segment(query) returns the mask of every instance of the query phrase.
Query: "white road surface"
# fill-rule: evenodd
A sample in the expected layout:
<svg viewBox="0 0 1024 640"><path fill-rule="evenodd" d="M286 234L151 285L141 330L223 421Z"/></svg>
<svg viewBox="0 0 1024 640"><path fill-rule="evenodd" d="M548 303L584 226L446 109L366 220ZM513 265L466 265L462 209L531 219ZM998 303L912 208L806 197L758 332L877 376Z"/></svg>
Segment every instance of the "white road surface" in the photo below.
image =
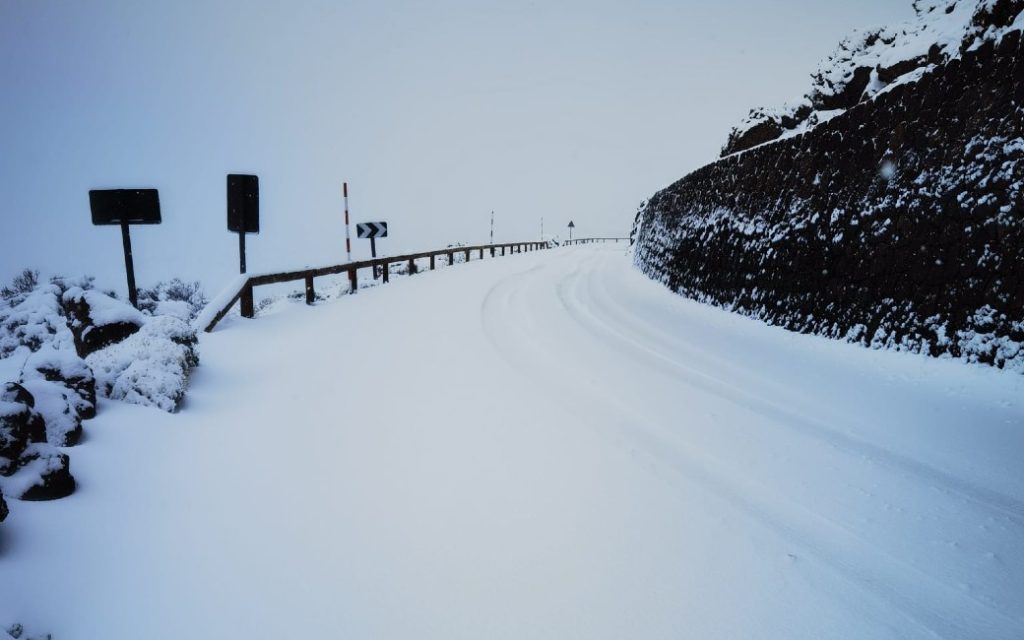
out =
<svg viewBox="0 0 1024 640"><path fill-rule="evenodd" d="M867 349L788 332L677 297L634 271L621 244L557 249L471 263L407 278L309 309L300 305L254 321L232 320L202 339L202 357L185 408L176 415L106 401L87 427L86 441L69 452L81 488L72 497L53 503L14 503L9 521L0 526L0 616L63 640L243 638L517 638L1024 639L1024 376L948 361Z"/></svg>

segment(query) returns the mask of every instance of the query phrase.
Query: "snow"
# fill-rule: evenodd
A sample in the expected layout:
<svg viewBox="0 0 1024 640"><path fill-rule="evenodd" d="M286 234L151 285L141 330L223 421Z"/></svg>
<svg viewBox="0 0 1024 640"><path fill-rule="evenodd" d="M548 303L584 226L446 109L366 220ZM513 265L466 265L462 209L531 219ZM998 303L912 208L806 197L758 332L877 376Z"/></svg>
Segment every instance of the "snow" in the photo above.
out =
<svg viewBox="0 0 1024 640"><path fill-rule="evenodd" d="M216 295L212 298L192 322L192 325L196 331L204 331L207 326L212 322L215 317L239 292L241 288L253 274L241 274L236 277Z"/></svg>
<svg viewBox="0 0 1024 640"><path fill-rule="evenodd" d="M617 638L1024 638L1024 376L987 367L883 351L792 333L676 296L634 270L621 248L588 245L487 260L406 278L322 305L298 305L255 321L232 317L202 339L204 363L195 370L187 401L177 415L105 400L72 460L79 491L56 503L10 502L11 516L0 527L0 627L10 621L59 638Z"/></svg>
<svg viewBox="0 0 1024 640"><path fill-rule="evenodd" d="M120 342L88 355L85 361L92 370L96 378L98 392L106 397L146 406L154 406L167 411L174 411L184 397L192 367L196 364L197 356L194 350L195 333L186 321L170 316L157 316L149 319L138 331Z"/></svg>

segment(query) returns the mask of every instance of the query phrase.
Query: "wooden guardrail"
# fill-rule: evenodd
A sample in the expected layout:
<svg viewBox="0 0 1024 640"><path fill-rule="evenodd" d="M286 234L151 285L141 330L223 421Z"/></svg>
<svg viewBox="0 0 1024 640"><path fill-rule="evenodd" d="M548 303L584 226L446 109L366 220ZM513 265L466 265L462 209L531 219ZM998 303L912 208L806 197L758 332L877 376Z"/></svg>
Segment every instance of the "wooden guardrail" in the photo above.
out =
<svg viewBox="0 0 1024 640"><path fill-rule="evenodd" d="M613 242L617 243L621 241L626 242L630 241L628 237L608 237L604 238L586 238L567 240L562 244L566 246L571 245L575 245L597 243Z"/></svg>
<svg viewBox="0 0 1024 640"><path fill-rule="evenodd" d="M250 276L241 283L237 292L228 298L202 329L210 333L238 301L242 316L252 319L255 315L253 289L259 286L303 280L305 284L305 299L307 304L313 304L315 299L314 278L347 272L352 293L358 292L358 270L370 268L381 268L383 282L389 282L389 265L408 261L410 274L418 272L414 260L429 258L429 269L434 270L439 255L446 258L445 265L452 265L457 254L465 254L465 261L470 261L472 253L477 252L481 260L488 252L492 258L501 255L533 251L551 247L547 242L525 242L461 247L451 247L439 250L378 258L324 267Z"/></svg>

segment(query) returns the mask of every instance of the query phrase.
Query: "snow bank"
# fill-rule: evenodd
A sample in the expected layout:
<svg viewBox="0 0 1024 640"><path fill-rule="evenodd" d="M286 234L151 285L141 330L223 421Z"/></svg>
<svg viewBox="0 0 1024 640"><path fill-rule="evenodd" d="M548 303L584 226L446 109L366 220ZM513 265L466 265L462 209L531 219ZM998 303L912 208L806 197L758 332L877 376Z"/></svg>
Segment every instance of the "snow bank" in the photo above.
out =
<svg viewBox="0 0 1024 640"><path fill-rule="evenodd" d="M915 19L894 25L856 30L841 42L835 51L819 64L812 76L812 88L804 97L778 108L755 108L731 132L722 152L723 157L776 139L801 134L861 102L871 99L900 84L917 81L926 70L960 56L966 51L974 50L986 42L996 42L1008 33L1024 29L1024 0L915 0Z"/></svg>

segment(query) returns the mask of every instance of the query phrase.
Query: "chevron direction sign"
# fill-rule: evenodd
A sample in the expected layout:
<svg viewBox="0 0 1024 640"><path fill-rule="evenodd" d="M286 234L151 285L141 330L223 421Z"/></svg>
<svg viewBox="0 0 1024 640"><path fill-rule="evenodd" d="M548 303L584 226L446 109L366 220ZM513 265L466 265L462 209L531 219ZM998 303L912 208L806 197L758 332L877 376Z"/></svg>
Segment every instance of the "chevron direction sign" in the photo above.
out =
<svg viewBox="0 0 1024 640"><path fill-rule="evenodd" d="M357 238L367 238L371 239L387 237L388 235L388 226L386 222L371 222L367 223L357 223Z"/></svg>

